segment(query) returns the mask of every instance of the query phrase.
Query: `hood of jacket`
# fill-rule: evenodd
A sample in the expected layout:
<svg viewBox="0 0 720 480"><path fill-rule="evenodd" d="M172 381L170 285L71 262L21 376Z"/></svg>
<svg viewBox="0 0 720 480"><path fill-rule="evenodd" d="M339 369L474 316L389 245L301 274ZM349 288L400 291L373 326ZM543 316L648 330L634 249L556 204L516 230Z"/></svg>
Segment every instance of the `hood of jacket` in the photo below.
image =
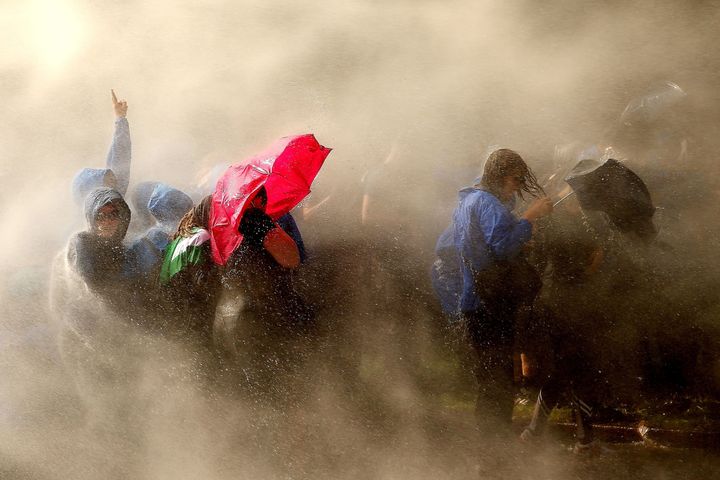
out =
<svg viewBox="0 0 720 480"><path fill-rule="evenodd" d="M160 183L155 186L147 204L147 208L152 215L161 223L166 224L172 224L175 229L182 218L193 206L193 202L191 198L183 192L167 185Z"/></svg>
<svg viewBox="0 0 720 480"><path fill-rule="evenodd" d="M72 191L74 199L77 205L82 205L87 195L94 190L101 187L116 188L117 184L117 180L112 170L108 169L83 168L74 177L72 183Z"/></svg>
<svg viewBox="0 0 720 480"><path fill-rule="evenodd" d="M459 202L469 195L479 190L483 192L484 195L489 195L497 199L501 203L510 211L514 210L517 202L517 198L515 194L511 199L507 201L503 201L493 194L484 189L477 186L469 186L461 189L458 193L458 198ZM479 185L480 181L479 177L475 182L476 185Z"/></svg>
<svg viewBox="0 0 720 480"><path fill-rule="evenodd" d="M114 236L108 241L121 242L127 231L130 221L130 209L120 193L108 187L101 187L92 191L86 196L84 212L88 229L92 232L96 231L96 220L99 210L103 207L110 204L114 205L118 210L120 217L120 224Z"/></svg>

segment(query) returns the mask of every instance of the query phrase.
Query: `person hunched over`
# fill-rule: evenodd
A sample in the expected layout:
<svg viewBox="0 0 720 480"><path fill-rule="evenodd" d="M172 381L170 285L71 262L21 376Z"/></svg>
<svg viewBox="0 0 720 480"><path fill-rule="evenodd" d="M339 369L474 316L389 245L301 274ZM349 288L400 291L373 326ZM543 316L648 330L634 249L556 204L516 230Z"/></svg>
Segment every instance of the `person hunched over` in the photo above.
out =
<svg viewBox="0 0 720 480"><path fill-rule="evenodd" d="M533 236L533 221L552 212L552 203L546 198L534 175L520 155L510 149L499 149L490 154L485 164L483 174L478 184L462 189L449 227L440 237L436 250L441 269L433 274L434 288L442 300L443 308L461 326L476 354L475 373L478 385L478 394L476 402L476 420L483 439L512 438L511 419L514 402L513 350L516 314L521 306L531 304L540 286L539 276L524 258L523 249ZM536 198L519 219L512 213L517 196L521 197L525 192ZM438 268L437 260L434 269Z"/></svg>

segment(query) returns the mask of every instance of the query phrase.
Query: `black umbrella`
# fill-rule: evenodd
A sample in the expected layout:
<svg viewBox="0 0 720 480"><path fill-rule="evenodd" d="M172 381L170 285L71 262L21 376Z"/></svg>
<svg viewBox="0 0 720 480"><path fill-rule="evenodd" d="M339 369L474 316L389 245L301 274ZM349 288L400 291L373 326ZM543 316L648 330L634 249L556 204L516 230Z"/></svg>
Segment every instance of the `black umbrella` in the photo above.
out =
<svg viewBox="0 0 720 480"><path fill-rule="evenodd" d="M646 241L652 240L657 232L652 220L655 210L649 191L643 181L632 171L621 163L613 159L603 162L587 159L579 162L564 180L570 185L577 196L582 209L602 211L606 213L613 224L620 230L624 232L633 232Z"/></svg>

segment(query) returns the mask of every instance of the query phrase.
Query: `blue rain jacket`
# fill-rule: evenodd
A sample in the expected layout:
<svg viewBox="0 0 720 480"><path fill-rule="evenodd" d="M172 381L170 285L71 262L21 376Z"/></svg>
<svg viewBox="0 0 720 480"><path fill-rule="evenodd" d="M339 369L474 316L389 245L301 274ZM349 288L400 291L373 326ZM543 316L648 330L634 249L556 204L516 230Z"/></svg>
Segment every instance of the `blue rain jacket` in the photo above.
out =
<svg viewBox="0 0 720 480"><path fill-rule="evenodd" d="M436 247L437 258L431 273L433 286L445 312L451 314L476 310L481 307L481 301L474 287L474 274L487 268L497 261L510 259L517 255L525 243L531 239L532 227L529 221L522 219L518 220L511 211L514 206L514 201L504 205L497 197L486 191L470 187L459 191L459 202L453 214L452 224L439 237Z"/></svg>
<svg viewBox="0 0 720 480"><path fill-rule="evenodd" d="M193 207L193 203L189 196L181 191L162 183L157 183L147 203L147 210L158 221L131 244L130 248L129 263L126 268L126 274L132 277L147 279L162 263L164 251L177 229L179 223L183 216Z"/></svg>
<svg viewBox="0 0 720 480"><path fill-rule="evenodd" d="M454 230L452 225L442 233L438 239L435 250L437 257L431 268L431 281L434 289L439 299L443 311L449 315L455 315L458 311L460 298L463 288L463 281L460 262L460 258L454 244Z"/></svg>
<svg viewBox="0 0 720 480"><path fill-rule="evenodd" d="M122 243L130 221L130 210L119 192L105 187L101 187L90 192L86 198L84 204L85 215L88 229L72 236L68 245L68 257L69 263L91 290L101 293L110 292L116 287L122 276L122 271L126 256L125 248ZM110 238L101 238L95 233L97 216L100 209L107 204L114 204L119 211L121 223L114 236Z"/></svg>
<svg viewBox="0 0 720 480"><path fill-rule="evenodd" d="M124 118L116 118L113 139L106 158L106 169L84 168L75 175L72 184L73 197L78 205L82 205L86 196L96 188L105 187L113 189L124 196L128 190L131 159L131 143L128 120Z"/></svg>

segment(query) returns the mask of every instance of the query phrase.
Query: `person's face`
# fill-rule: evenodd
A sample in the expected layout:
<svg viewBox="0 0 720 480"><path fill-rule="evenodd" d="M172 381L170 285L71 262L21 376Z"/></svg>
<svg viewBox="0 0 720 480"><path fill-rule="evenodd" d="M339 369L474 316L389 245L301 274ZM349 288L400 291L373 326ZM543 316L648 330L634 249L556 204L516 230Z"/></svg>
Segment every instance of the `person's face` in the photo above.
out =
<svg viewBox="0 0 720 480"><path fill-rule="evenodd" d="M120 217L119 212L115 206L110 204L100 208L96 217L95 222L96 230L99 237L106 238L110 238L114 236L117 231L120 224Z"/></svg>
<svg viewBox="0 0 720 480"><path fill-rule="evenodd" d="M503 177L503 187L502 191L504 199L507 200L511 199L513 195L517 193L521 190L523 183L523 175L517 172Z"/></svg>

